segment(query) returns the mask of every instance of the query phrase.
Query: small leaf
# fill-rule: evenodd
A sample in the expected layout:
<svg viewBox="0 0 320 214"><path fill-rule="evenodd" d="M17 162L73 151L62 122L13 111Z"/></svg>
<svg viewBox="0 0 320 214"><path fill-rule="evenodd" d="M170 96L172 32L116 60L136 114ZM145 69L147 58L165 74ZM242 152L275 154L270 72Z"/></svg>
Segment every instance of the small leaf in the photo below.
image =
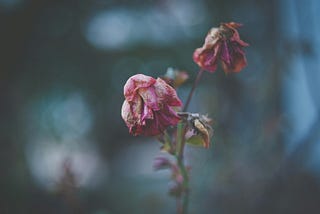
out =
<svg viewBox="0 0 320 214"><path fill-rule="evenodd" d="M206 144L206 143L202 136L200 135L193 135L193 136L186 140L186 143L193 146L202 147L207 147L205 146Z"/></svg>

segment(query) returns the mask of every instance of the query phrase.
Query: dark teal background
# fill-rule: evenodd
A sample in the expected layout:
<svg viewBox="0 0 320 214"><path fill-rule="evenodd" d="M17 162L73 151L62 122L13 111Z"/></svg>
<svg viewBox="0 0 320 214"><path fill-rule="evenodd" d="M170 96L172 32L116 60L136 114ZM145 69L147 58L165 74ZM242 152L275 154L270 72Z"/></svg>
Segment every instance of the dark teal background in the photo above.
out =
<svg viewBox="0 0 320 214"><path fill-rule="evenodd" d="M155 139L130 136L120 114L123 97L123 85L131 75L142 73L155 77L164 74L168 66L188 71L191 79L177 92L184 102L198 68L192 60L192 51L202 45L207 31L221 22L235 21L244 24L239 30L242 39L250 44L246 51L248 65L241 73L225 75L220 68L214 73L205 73L190 106L190 111L207 114L214 119L214 136L210 150L187 147L186 160L191 167L191 190L189 211L194 214L267 213L318 213L320 208L319 155L319 67L319 28L318 24L320 4L315 0L302 1L208 0L194 1L82 0L0 0L0 205L0 213L90 213L94 214L141 213L175 213L175 200L167 195L170 176L169 172L153 172L152 167L153 158L163 154L159 152L160 146Z"/></svg>

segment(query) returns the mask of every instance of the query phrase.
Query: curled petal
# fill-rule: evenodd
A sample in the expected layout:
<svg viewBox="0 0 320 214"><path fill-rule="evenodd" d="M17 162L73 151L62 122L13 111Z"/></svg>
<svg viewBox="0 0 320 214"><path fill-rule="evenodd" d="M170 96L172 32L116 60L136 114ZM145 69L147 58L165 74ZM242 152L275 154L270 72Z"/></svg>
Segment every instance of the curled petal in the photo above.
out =
<svg viewBox="0 0 320 214"><path fill-rule="evenodd" d="M247 64L246 58L244 53L240 46L236 43L234 43L227 46L226 44L225 48L226 47L221 55L221 62L223 70L227 73L232 72L240 72Z"/></svg>
<svg viewBox="0 0 320 214"><path fill-rule="evenodd" d="M122 106L121 113L121 115L124 121L128 124L129 122L129 125L132 120L132 115L130 115L131 111L130 112L130 107L129 103L125 100Z"/></svg>
<svg viewBox="0 0 320 214"><path fill-rule="evenodd" d="M233 36L230 38L230 42L236 42L239 46L244 47L250 46L249 45L249 44L240 39L240 36L237 30L234 30Z"/></svg>
<svg viewBox="0 0 320 214"><path fill-rule="evenodd" d="M195 121L194 119L194 126L201 135L203 139L204 143L204 145L202 145L206 148L209 148L210 144L210 136L209 132L207 128L200 120L196 119Z"/></svg>
<svg viewBox="0 0 320 214"><path fill-rule="evenodd" d="M163 111L157 111L156 114L159 119L159 122L164 125L166 126L170 124L177 124L179 122L180 118L177 114L171 107L167 106L166 106L161 110Z"/></svg>
<svg viewBox="0 0 320 214"><path fill-rule="evenodd" d="M231 22L227 23L221 23L221 25L228 27L226 28L236 29L242 26L242 25L243 24L234 22Z"/></svg>
<svg viewBox="0 0 320 214"><path fill-rule="evenodd" d="M146 120L146 125L144 131L144 135L148 136L152 136L157 135L163 132L168 126L177 124L179 122L180 118L174 110L170 107L165 106L161 111L155 111L154 114L154 118L151 120Z"/></svg>
<svg viewBox="0 0 320 214"><path fill-rule="evenodd" d="M144 105L143 101L140 96L135 96L132 101L128 101L128 102L130 105L130 111L131 111L133 116L138 120L142 120L140 118L142 113L144 109Z"/></svg>
<svg viewBox="0 0 320 214"><path fill-rule="evenodd" d="M140 88L138 91L138 93L143 100L145 104L154 110L159 110L159 104L157 99L157 95L155 90L154 87L149 87L147 88Z"/></svg>
<svg viewBox="0 0 320 214"><path fill-rule="evenodd" d="M219 28L211 28L207 35L205 39L205 44L204 42L203 48L206 49L211 48L218 43L221 37L220 35Z"/></svg>
<svg viewBox="0 0 320 214"><path fill-rule="evenodd" d="M121 113L121 115L127 126L128 128L129 126L129 131L132 135L133 127L137 126L136 125L136 122L137 120L132 113L131 108L128 102L125 100L122 106Z"/></svg>
<svg viewBox="0 0 320 214"><path fill-rule="evenodd" d="M225 64L230 65L232 60L231 58L232 58L230 51L228 45L226 41L223 41L222 44L221 53L220 57L221 55L221 59Z"/></svg>
<svg viewBox="0 0 320 214"><path fill-rule="evenodd" d="M216 69L217 68L218 56L221 47L219 43L212 48L213 49L208 49L200 48L196 49L193 55L193 60L203 69L210 72L214 72Z"/></svg>
<svg viewBox="0 0 320 214"><path fill-rule="evenodd" d="M144 105L143 107L143 111L141 117L141 121L145 121L147 119L151 119L151 121L154 117L152 108L148 107L150 106Z"/></svg>
<svg viewBox="0 0 320 214"><path fill-rule="evenodd" d="M127 100L131 101L136 94L138 89L143 88L147 88L154 84L156 80L153 78L152 77L141 74L136 74L128 79L124 87L124 96L125 96Z"/></svg>
<svg viewBox="0 0 320 214"><path fill-rule="evenodd" d="M160 102L164 102L168 105L171 106L182 106L182 102L181 101L178 97L176 92L175 89L168 84L162 79L158 77L154 86L156 89L155 91L157 95L159 103Z"/></svg>

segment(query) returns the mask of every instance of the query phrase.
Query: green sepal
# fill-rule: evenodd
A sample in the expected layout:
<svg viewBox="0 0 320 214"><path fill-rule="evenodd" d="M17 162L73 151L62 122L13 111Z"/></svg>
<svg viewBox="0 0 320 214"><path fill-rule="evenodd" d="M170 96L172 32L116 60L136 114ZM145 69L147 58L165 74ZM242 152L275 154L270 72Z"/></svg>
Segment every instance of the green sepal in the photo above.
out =
<svg viewBox="0 0 320 214"><path fill-rule="evenodd" d="M205 147L206 143L205 139L203 138L201 134L197 135L194 135L187 139L186 142L189 146L190 145L198 147Z"/></svg>

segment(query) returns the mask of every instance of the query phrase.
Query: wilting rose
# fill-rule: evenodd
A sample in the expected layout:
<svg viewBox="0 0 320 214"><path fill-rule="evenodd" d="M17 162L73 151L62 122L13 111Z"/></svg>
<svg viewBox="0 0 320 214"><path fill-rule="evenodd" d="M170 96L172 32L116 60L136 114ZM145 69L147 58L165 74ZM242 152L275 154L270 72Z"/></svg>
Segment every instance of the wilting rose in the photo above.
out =
<svg viewBox="0 0 320 214"><path fill-rule="evenodd" d="M179 122L180 118L172 107L177 106L182 106L182 103L178 97L175 90L163 80L159 78L157 79L141 74L137 74L129 78L124 87L124 92L125 100L122 107L121 115L129 129L129 132L134 135L139 135L152 136L160 134L170 125L175 125Z"/></svg>
<svg viewBox="0 0 320 214"><path fill-rule="evenodd" d="M216 70L218 61L220 61L223 69L225 73L236 72L240 72L247 64L245 54L242 48L248 46L248 44L240 39L239 33L236 29L242 25L231 21L230 23L222 23L219 28L212 28L208 33L205 39L205 43L202 47L195 50L193 55L193 59L202 69L210 72L214 72Z"/></svg>

